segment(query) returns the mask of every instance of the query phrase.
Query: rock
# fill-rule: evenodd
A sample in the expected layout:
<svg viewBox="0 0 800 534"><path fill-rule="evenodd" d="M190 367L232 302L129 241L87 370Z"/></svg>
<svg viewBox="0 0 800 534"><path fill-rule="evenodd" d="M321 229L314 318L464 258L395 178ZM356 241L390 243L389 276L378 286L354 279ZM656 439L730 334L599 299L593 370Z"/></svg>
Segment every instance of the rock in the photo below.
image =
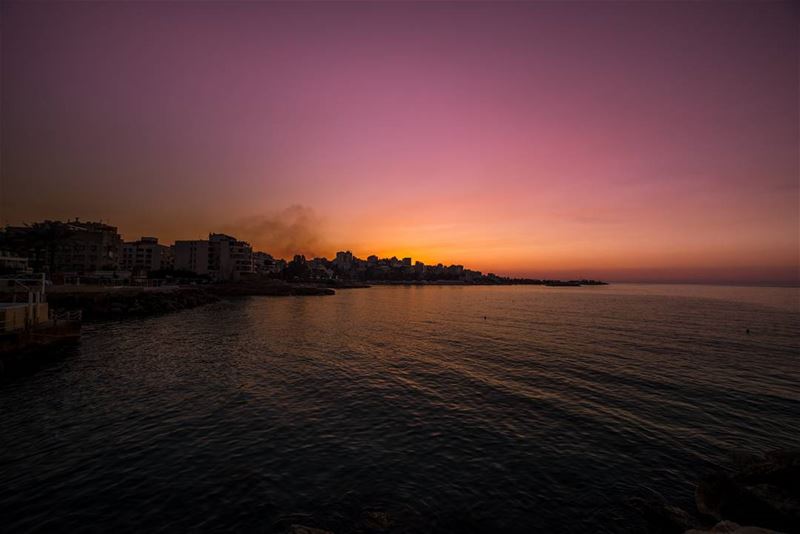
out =
<svg viewBox="0 0 800 534"><path fill-rule="evenodd" d="M740 524L730 521L721 521L714 526L710 532L722 534L731 533L741 528Z"/></svg>
<svg viewBox="0 0 800 534"><path fill-rule="evenodd" d="M768 530L758 527L742 526L732 521L721 521L714 526L711 530L687 530L685 534L780 534L773 530Z"/></svg>
<svg viewBox="0 0 800 534"><path fill-rule="evenodd" d="M761 457L755 457L746 462L742 462L738 467L735 478L747 485L769 484L784 489L795 495L800 495L800 451L773 451Z"/></svg>
<svg viewBox="0 0 800 534"><path fill-rule="evenodd" d="M719 521L730 520L742 525L750 525L782 531L800 531L800 453L784 451L770 453L763 456L740 456L735 458L736 470L733 475L718 473L705 476L699 482L696 489L695 498L698 511Z"/></svg>
<svg viewBox="0 0 800 534"><path fill-rule="evenodd" d="M380 511L366 511L363 515L363 521L365 528L373 530L386 530L392 527L393 522L390 515L386 512Z"/></svg>
<svg viewBox="0 0 800 534"><path fill-rule="evenodd" d="M653 498L646 499L637 497L630 500L628 503L644 521L646 525L646 531L650 534L663 534L682 533L693 527L697 526L697 521L688 513L680 508L669 505L659 499Z"/></svg>
<svg viewBox="0 0 800 534"><path fill-rule="evenodd" d="M710 516L719 521L728 519L745 524L763 525L772 528L784 528L784 522L775 508L760 498L746 487L727 475L715 474L702 478L698 484L695 495L697 508L700 513Z"/></svg>
<svg viewBox="0 0 800 534"><path fill-rule="evenodd" d="M700 479L696 487L695 494L695 501L697 509L701 514L709 516L719 521L722 520L724 503L734 498L730 496L732 484L725 475L717 474L713 474L704 477Z"/></svg>
<svg viewBox="0 0 800 534"><path fill-rule="evenodd" d="M781 487L768 484L759 484L754 486L747 486L746 490L755 497L768 504L782 516L788 523L796 526L800 524L800 499L789 491Z"/></svg>
<svg viewBox="0 0 800 534"><path fill-rule="evenodd" d="M330 531L306 526L297 524L293 524L288 528L287 534L334 534Z"/></svg>

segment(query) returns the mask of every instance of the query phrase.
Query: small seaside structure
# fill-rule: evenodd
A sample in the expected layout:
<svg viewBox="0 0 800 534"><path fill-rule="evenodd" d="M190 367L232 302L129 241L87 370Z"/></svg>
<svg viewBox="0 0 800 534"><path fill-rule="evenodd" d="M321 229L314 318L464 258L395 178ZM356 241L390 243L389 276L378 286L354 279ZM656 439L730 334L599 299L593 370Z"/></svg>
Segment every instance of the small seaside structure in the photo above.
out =
<svg viewBox="0 0 800 534"><path fill-rule="evenodd" d="M45 300L45 278L43 273L39 279L29 278L11 277L0 279L0 292L10 295L11 302L0 302L0 332L4 333L31 328L48 320L48 306ZM25 300L17 303L17 296L21 292L25 295Z"/></svg>
<svg viewBox="0 0 800 534"><path fill-rule="evenodd" d="M46 282L44 273L37 276L0 278L0 294L5 296L6 302L0 302L0 359L6 359L17 356L29 349L60 342L74 340L80 337L81 311L57 313L50 309L46 300Z"/></svg>

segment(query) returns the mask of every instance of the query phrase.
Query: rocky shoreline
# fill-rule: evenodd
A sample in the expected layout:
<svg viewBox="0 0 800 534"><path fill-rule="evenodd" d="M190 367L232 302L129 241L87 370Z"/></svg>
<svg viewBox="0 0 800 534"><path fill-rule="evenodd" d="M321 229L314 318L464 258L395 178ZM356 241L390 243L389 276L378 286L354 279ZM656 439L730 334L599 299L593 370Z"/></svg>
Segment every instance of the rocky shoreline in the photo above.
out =
<svg viewBox="0 0 800 534"><path fill-rule="evenodd" d="M633 499L631 505L647 524L647 532L654 534L684 533L689 534L719 533L756 534L800 532L800 451L775 450L761 455L742 453L732 454L730 464L700 477L695 488L695 510L687 511L664 502L642 499Z"/></svg>
<svg viewBox="0 0 800 534"><path fill-rule="evenodd" d="M142 317L172 312L217 302L219 297L202 289L182 287L170 290L152 291L137 288L111 289L103 291L67 291L49 292L47 301L53 310L81 310L85 321L114 320L132 317Z"/></svg>
<svg viewBox="0 0 800 534"><path fill-rule="evenodd" d="M163 314L213 303L223 298L253 296L320 296L333 295L339 290L369 288L371 284L356 282L338 281L316 282L293 282L264 278L217 284L205 284L147 288L140 287L68 286L54 286L48 289L48 301L52 310L81 310L85 321L114 320ZM475 285L456 282L385 282L374 282L378 285ZM5 300L12 300L9 295Z"/></svg>
<svg viewBox="0 0 800 534"><path fill-rule="evenodd" d="M654 498L632 498L625 515L630 521L624 521L620 526L622 532L643 532L647 534L786 534L800 532L800 451L772 451L762 455L737 453L731 456L732 463L700 477L695 490L696 510L688 511ZM406 525L403 518L395 516L383 510L368 509L360 511L351 511L337 521L329 518L310 516L286 517L287 523L273 525L275 531L290 534L342 534L353 533L366 534L394 532L415 532L415 525ZM640 521L632 521L637 515Z"/></svg>
<svg viewBox="0 0 800 534"><path fill-rule="evenodd" d="M217 284L205 286L205 291L213 295L222 297L245 296L312 296L335 295L334 289L313 284L291 283L278 280L262 280L246 281Z"/></svg>
<svg viewBox="0 0 800 534"><path fill-rule="evenodd" d="M280 281L267 280L261 281L206 285L180 286L156 288L139 288L135 287L109 288L94 286L59 286L48 291L47 299L52 310L81 310L85 321L113 320L158 315L210 304L225 298L252 296L300 296L335 295L335 289L307 284L292 284Z"/></svg>

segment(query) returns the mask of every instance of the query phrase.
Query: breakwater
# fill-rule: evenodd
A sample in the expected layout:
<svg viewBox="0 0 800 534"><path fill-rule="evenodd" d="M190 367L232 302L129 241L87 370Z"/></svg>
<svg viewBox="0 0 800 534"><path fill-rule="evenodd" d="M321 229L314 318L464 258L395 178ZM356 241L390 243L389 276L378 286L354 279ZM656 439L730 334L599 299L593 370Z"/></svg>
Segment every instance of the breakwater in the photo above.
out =
<svg viewBox="0 0 800 534"><path fill-rule="evenodd" d="M218 301L219 297L203 289L182 287L162 290L149 290L141 288L92 288L92 290L66 290L61 288L48 294L48 301L52 309L81 309L85 320L103 320L154 315L190 308Z"/></svg>
<svg viewBox="0 0 800 534"><path fill-rule="evenodd" d="M306 284L292 284L280 281L265 280L196 286L182 286L155 288L138 288L134 287L110 288L95 286L57 286L48 291L48 301L52 309L82 310L84 319L89 321L122 319L132 317L142 317L183 310L216 302L223 298L251 296L295 296L332 295L336 293L333 289Z"/></svg>
<svg viewBox="0 0 800 534"><path fill-rule="evenodd" d="M314 284L288 283L283 281L266 279L266 280L251 280L210 285L206 287L206 291L214 295L224 297L247 296L314 296L335 295L335 290L328 287L322 287Z"/></svg>
<svg viewBox="0 0 800 534"><path fill-rule="evenodd" d="M800 464L800 450L770 450L763 454L732 452L729 461L723 465L717 466L700 477L694 490L695 506L683 508L670 504L655 496L634 498L629 501L634 513L643 519L646 533L702 534L718 532L749 532L753 534L773 532L800 532Z"/></svg>

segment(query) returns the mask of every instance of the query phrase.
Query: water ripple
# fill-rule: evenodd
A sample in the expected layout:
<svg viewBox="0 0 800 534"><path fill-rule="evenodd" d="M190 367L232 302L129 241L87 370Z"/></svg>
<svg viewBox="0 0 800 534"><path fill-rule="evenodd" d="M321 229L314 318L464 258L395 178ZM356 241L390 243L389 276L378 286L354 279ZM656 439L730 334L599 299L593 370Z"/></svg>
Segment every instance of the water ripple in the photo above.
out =
<svg viewBox="0 0 800 534"><path fill-rule="evenodd" d="M333 298L243 299L146 320L87 326L80 347L33 373L0 384L0 513L9 532L74 531L278 531L291 522L311 523L340 533L353 531L366 509L387 511L399 532L637 531L639 526L623 511L626 498L654 494L689 506L695 474L733 449L759 450L796 444L800 399L800 317L795 290L612 286L605 288L476 287L376 288L341 292Z"/></svg>

